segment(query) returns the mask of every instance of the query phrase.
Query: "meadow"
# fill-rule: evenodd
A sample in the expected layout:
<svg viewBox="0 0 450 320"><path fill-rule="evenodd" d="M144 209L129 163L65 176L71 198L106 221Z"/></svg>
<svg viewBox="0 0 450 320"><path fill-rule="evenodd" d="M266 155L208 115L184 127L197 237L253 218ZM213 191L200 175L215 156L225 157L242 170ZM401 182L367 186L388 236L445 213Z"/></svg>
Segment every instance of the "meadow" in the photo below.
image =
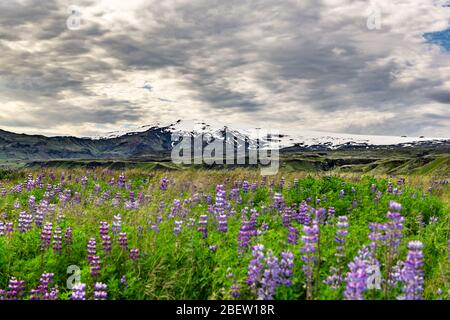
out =
<svg viewBox="0 0 450 320"><path fill-rule="evenodd" d="M261 177L258 171L250 169L157 171L143 170L112 171L104 169L86 170L45 169L4 172L0 175L0 300L105 299L321 299L418 299L445 300L450 298L450 184L446 177L408 176L362 176L354 174L333 174L297 172L280 172L277 176Z"/></svg>

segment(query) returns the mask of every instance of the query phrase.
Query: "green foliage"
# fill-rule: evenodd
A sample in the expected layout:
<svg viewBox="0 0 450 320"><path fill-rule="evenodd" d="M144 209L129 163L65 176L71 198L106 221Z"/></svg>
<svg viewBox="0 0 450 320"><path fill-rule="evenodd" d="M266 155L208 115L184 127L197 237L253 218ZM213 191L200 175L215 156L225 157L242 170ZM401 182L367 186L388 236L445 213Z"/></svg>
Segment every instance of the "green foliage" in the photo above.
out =
<svg viewBox="0 0 450 320"><path fill-rule="evenodd" d="M228 233L219 232L213 214L208 213L207 194L215 198L215 185L224 181L223 176L217 172L208 173L207 183L179 173L172 173L168 191L159 190L159 182L165 173L138 171L126 172L127 182L137 198L140 191L150 197L136 210L113 206L111 201L118 192L124 200L128 200L130 190L108 185L112 174L117 179L119 172L96 172L99 179L94 181L91 172L86 188L73 179L85 173L74 171L72 180L63 187L81 195L81 203L70 202L63 206L57 194L51 202L56 205L56 211L46 216L45 221L60 226L63 232L70 226L73 230L73 244L63 244L62 252L56 253L52 248L41 250L41 227L35 225L30 232L21 233L16 230L19 212L28 210L28 197L33 195L38 203L45 198L45 185L60 183L44 178L43 188L34 188L31 192L9 193L0 199L0 222L14 222L15 232L0 237L0 288L6 288L10 277L14 276L26 281L28 290L36 287L42 272L53 272L62 299L70 299L70 291L66 286L68 266L75 265L81 269L81 280L89 288L87 295L92 298L92 287L95 282L105 282L108 286L109 299L231 299L230 288L234 280L241 286L241 298L254 299L255 295L246 285L248 264L251 259L251 249L238 253L238 236L242 221L242 213L246 207L256 209L259 213L257 224L260 234L251 244L262 244L279 257L282 251L289 250L294 254L295 267L291 287L281 286L277 288L275 299L305 299L305 280L302 269L300 245L288 244L288 228L283 225L282 214L273 208L273 197L275 192L281 193L287 206L298 206L306 200L312 207L335 208L336 216L348 215L350 225L342 263L344 275L348 270L347 265L355 256L361 247L370 244L368 224L372 222L386 222L386 214L390 200L403 204L402 214L405 218L403 238L396 260L404 260L407 253L406 244L411 240L420 240L424 243L425 266L425 284L424 299L438 299L437 290L448 291L448 261L447 240L449 236L449 205L444 195L448 195L448 186L442 186L430 193L422 188L393 184L402 191L398 193L386 193L389 180L364 177L360 179L331 176L308 176L299 179L296 187L290 179L281 187L278 179L271 190L268 181L263 188L258 178L259 187L254 191L240 192L241 200L228 200L233 211L228 218ZM323 282L336 264L335 219L330 217L320 228L320 255L317 284L314 294L315 299L342 299L344 286L334 290ZM120 249L117 234L112 235L112 253L107 257L102 250L99 228L100 220L111 224L116 214L122 215L122 231L128 234L129 248L139 248L141 255L138 262L131 261L128 251ZM97 241L97 253L101 258L101 274L95 278L91 277L87 257L87 243L93 236ZM208 236L205 240L197 230L199 217L208 214ZM183 214L172 219L170 215L175 198L182 200L191 199L183 204ZM394 299L401 292L399 287L386 297L381 292L368 291L365 298ZM181 233L177 235L173 232L174 220L184 220ZM253 173L236 173L232 179L251 180ZM23 181L17 177L15 181L2 179L3 185L8 188ZM233 187L233 180L225 185L227 196ZM377 200L372 184L382 193ZM106 190L110 192L106 201L100 201ZM293 220L292 225L301 231L302 225ZM160 220L157 231L149 228ZM95 184L100 187L100 193L94 193ZM16 201L20 202L21 208L13 208ZM209 250L211 245L218 246L216 251ZM201 201L193 201L195 193ZM260 227L265 224L269 227L265 231Z"/></svg>

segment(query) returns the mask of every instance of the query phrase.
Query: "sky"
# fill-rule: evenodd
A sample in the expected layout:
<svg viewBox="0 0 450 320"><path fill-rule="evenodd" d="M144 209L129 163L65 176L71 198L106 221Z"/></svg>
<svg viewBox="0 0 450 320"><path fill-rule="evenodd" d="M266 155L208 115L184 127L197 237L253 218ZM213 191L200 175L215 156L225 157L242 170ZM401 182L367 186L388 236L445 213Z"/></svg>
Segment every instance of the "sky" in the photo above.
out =
<svg viewBox="0 0 450 320"><path fill-rule="evenodd" d="M444 0L267 0L252 1L232 0L131 0L70 1L54 0L0 0L0 129L29 134L95 136L118 130L157 123L169 124L179 119L214 120L231 126L237 122L270 129L293 128L342 133L450 137L450 46L449 31L450 9Z"/></svg>

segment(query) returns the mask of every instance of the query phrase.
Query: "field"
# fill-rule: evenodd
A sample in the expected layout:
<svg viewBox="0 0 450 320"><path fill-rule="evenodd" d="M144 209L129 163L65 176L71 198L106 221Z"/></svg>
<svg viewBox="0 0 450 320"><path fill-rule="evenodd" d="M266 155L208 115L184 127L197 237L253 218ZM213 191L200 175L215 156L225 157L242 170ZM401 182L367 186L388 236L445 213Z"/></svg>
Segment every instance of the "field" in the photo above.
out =
<svg viewBox="0 0 450 320"><path fill-rule="evenodd" d="M174 171L133 169L122 172L105 169L50 169L5 171L0 174L0 299L311 299L449 299L450 217L450 186L446 177L426 176L365 176L349 173L308 173L294 170L282 171L276 176L263 178L254 169L216 170L190 169Z"/></svg>

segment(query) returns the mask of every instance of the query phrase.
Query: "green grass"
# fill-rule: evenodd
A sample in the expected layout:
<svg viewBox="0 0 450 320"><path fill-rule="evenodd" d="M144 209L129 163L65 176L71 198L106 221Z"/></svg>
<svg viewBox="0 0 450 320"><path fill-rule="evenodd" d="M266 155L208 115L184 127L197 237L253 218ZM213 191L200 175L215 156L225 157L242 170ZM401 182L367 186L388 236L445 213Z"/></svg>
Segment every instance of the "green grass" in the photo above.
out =
<svg viewBox="0 0 450 320"><path fill-rule="evenodd" d="M268 187L271 177L263 187L258 169L202 170L190 169L171 171L155 170L156 164L126 171L127 181L137 197L141 191L148 196L147 202L135 210L112 206L111 200L118 192L125 201L129 198L129 191L109 184L111 177L117 181L120 172L97 169L88 173L88 183L85 189L75 179L87 174L83 169L66 170L65 188L81 194L81 203L70 202L63 206L58 195L50 202L56 205L55 212L48 212L45 221L60 227L63 233L70 226L73 230L73 245L63 244L62 252L56 255L52 248L42 251L40 239L42 229L36 226L26 233L16 231L6 236L0 236L0 288L6 288L12 275L26 281L27 292L23 298L29 299L29 290L36 287L42 272L53 272L62 299L69 298L71 291L66 288L67 269L71 264L81 268L81 281L88 286L87 298L92 297L92 284L99 281L107 283L109 299L231 299L231 287L234 281L240 286L241 299L256 299L254 290L247 286L247 268L252 257L250 248L238 254L238 236L244 214L249 219L249 208L258 211L257 225L260 235L252 239L251 244L264 244L266 255L271 249L278 258L283 250L294 253L293 286L278 286L275 299L306 299L306 290L300 249L303 244L287 244L288 229L283 223L282 213L272 208L274 192L280 191L287 206L297 205L311 197L311 206L315 207L315 198L321 199L319 207L334 207L338 216L347 215L350 223L344 256L340 262L336 261L335 217L320 226L320 257L314 282L313 299L343 299L344 283L335 291L323 283L333 266L341 266L344 273L348 272L348 265L362 247L370 243L368 224L372 222L385 222L389 201L394 200L403 206L401 213L405 218L402 242L394 258L395 262L405 260L407 253L407 242L420 239L424 245L425 299L439 299L438 290L449 291L447 241L450 236L450 185L435 185L431 195L427 190L430 178L423 176L406 177L406 186L400 186L402 194L395 195L386 192L388 181L396 183L397 179L347 173L328 175L295 171L292 166L274 177L273 191ZM227 197L237 180L259 183L259 188L247 193L240 190L242 201L228 200L232 210L228 212L228 233L219 232L213 214L208 213L207 195L211 196L214 203L216 185L225 183ZM111 234L113 246L111 255L107 256L103 254L99 232L99 221L107 221L110 225L117 214L122 215L122 231L128 234L129 248L140 248L141 256L138 263L131 262L128 252L121 249L118 243L118 235ZM45 189L35 188L29 192L25 189L20 193L9 193L0 199L0 221L17 223L20 211L28 211L28 196L33 195L38 203L44 198ZM56 185L60 182L49 178L50 170L23 172L1 172L0 179L6 190L24 181L29 172L35 176L44 173L43 188L49 184ZM101 258L101 272L99 277L92 277L87 259L87 241L93 237L97 240L97 253ZM398 284L385 295L383 291L371 290L364 293L365 299L394 299L401 294L402 284ZM197 230L199 218L201 214L208 214L208 236L205 240ZM381 248L377 253L383 276L387 271L385 250ZM175 199L195 201L185 202L174 218L170 217ZM159 190L160 179L165 176L170 180L168 191ZM181 233L177 236L173 231L175 219L184 221ZM375 195L371 190L372 183L383 193L378 202L374 201ZM108 189L111 193L107 200L101 204L101 195ZM282 176L287 182L281 191L277 187ZM302 233L302 224L292 220L292 225ZM98 195L94 193L94 184L99 184L101 191ZM160 219L157 232L149 228ZM62 169L51 169L58 179ZM13 208L16 201L20 201L21 209ZM298 187L293 187L294 178L299 178ZM210 245L218 246L215 253L209 249ZM128 285L120 283L124 275ZM340 190L344 190L345 196L340 198ZM99 180L92 180L95 172ZM73 180L67 182L70 173Z"/></svg>

